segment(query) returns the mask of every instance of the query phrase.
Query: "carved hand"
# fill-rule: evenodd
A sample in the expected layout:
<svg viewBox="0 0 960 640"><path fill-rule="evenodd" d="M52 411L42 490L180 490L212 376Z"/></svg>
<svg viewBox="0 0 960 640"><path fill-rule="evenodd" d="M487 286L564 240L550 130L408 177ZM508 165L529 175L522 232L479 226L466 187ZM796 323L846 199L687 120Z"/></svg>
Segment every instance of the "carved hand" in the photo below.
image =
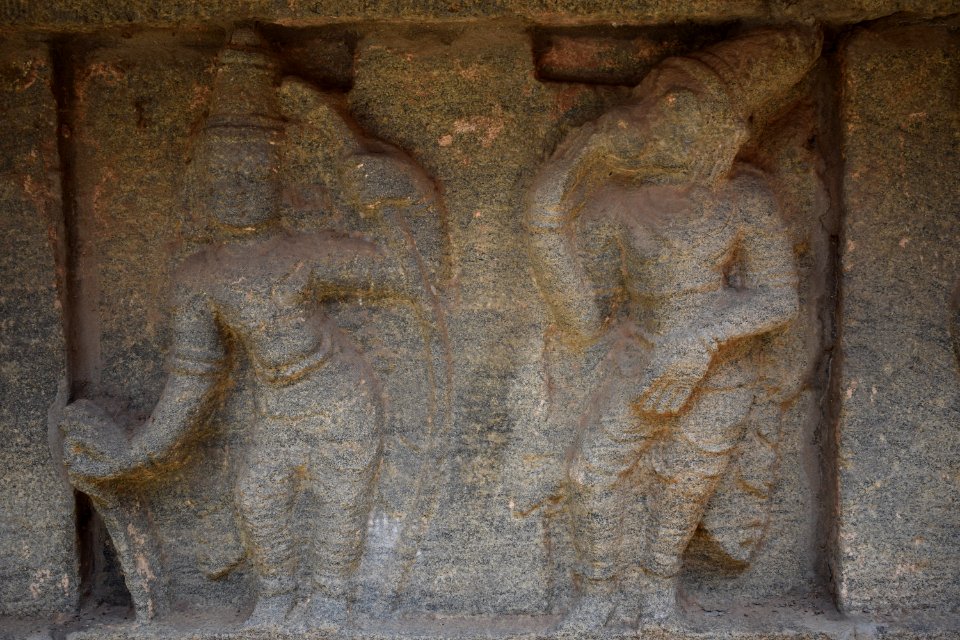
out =
<svg viewBox="0 0 960 640"><path fill-rule="evenodd" d="M712 358L712 353L706 341L699 334L668 336L656 346L653 360L646 372L642 391L638 399L639 409L644 412L662 415L673 415L679 413L686 404L697 385L706 373Z"/></svg>
<svg viewBox="0 0 960 640"><path fill-rule="evenodd" d="M87 400L80 400L65 407L59 427L64 435L63 447L65 464L71 476L97 480L101 480L119 476L131 466L129 458L129 446L126 438L120 427L96 404Z"/></svg>

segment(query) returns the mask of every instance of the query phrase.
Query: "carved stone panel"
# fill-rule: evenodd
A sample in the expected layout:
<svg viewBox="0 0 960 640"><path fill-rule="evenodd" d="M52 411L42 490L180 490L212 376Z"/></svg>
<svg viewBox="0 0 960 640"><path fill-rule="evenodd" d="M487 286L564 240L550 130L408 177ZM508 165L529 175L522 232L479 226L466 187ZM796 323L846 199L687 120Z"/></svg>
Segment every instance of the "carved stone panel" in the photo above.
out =
<svg viewBox="0 0 960 640"><path fill-rule="evenodd" d="M29 616L1 627L60 638L609 637L720 638L936 636L952 630L958 564L954 499L958 277L951 159L956 155L956 35L951 21L853 27L845 11L807 6L597 6L347 6L167 7L147 17L134 2L125 28L108 1L97 18L15 9L10 27L50 46L10 45L4 147L10 149L3 324L0 425L15 443L0 548L0 615Z"/></svg>
<svg viewBox="0 0 960 640"><path fill-rule="evenodd" d="M846 48L844 75L845 150L847 155L844 201L847 210L842 259L844 298L841 330L844 358L840 388L843 401L839 435L838 466L840 486L836 562L839 600L848 611L891 612L931 608L956 609L960 576L955 547L960 520L958 513L957 458L960 387L951 331L956 321L951 306L960 265L960 222L956 206L960 193L956 172L960 128L957 110L960 41L950 29L907 27L859 31ZM899 187L889 190L891 178Z"/></svg>

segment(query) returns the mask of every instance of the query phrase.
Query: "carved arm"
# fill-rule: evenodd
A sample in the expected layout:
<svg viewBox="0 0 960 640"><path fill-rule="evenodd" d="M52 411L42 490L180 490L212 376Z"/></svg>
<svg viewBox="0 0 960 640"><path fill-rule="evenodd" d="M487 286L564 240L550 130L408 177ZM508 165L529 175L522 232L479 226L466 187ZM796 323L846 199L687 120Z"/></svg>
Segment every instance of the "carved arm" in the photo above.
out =
<svg viewBox="0 0 960 640"><path fill-rule="evenodd" d="M524 214L524 223L528 233L528 246L535 279L555 323L563 329L566 340L576 343L590 342L602 331L603 319L590 282L577 256L569 226L577 211L576 203L571 196L578 193L581 179L594 161L587 143L595 127L591 122L568 137L553 156L540 171L527 195Z"/></svg>
<svg viewBox="0 0 960 640"><path fill-rule="evenodd" d="M799 311L798 280L794 257L772 196L760 177L747 174L731 181L732 196L736 199L741 229L737 254L738 282L724 290L724 299L718 306L714 317L705 321L705 334L714 350L726 342L741 338L764 334L780 327L792 320Z"/></svg>
<svg viewBox="0 0 960 640"><path fill-rule="evenodd" d="M170 373L160 398L151 415L128 440L121 430L104 412L87 400L69 406L63 423L65 456L72 478L99 481L118 478L135 474L165 459L175 458L177 449L207 417L225 380L225 353L218 325L205 295L181 284L175 296L173 355L170 360Z"/></svg>
<svg viewBox="0 0 960 640"><path fill-rule="evenodd" d="M730 247L737 271L729 284L702 301L689 322L665 335L658 344L644 382L644 389L639 398L641 411L657 414L675 414L681 411L706 372L715 353L725 344L734 340L763 334L778 328L794 318L799 308L797 276L793 257L773 199L760 177L748 175L734 180L718 195L734 203L731 223L737 226L736 245Z"/></svg>

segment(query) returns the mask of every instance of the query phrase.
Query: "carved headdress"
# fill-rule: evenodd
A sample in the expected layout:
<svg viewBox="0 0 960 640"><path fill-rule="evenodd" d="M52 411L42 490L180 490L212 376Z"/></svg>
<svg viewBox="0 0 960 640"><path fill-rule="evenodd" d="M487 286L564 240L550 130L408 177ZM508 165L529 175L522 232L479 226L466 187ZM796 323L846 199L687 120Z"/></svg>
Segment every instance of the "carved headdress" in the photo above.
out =
<svg viewBox="0 0 960 640"><path fill-rule="evenodd" d="M788 91L809 71L820 52L821 36L813 30L797 29L757 30L736 38L730 39L682 57L667 58L634 91L645 93L659 93L672 87L680 87L693 90L704 97L708 97L725 106L735 116L745 120Z"/></svg>
<svg viewBox="0 0 960 640"><path fill-rule="evenodd" d="M622 114L614 112L614 124L610 144L613 155L635 163L651 165L653 169L684 173L706 182L715 181L729 170L740 147L748 137L751 118L775 103L800 81L816 60L820 49L820 36L812 30L795 29L791 30L758 30L687 55L669 58L660 63L633 91L634 101ZM624 123L631 120L643 124L635 129L634 137L623 135ZM647 155L635 155L638 149Z"/></svg>
<svg viewBox="0 0 960 640"><path fill-rule="evenodd" d="M279 200L279 144L284 128L276 94L279 75L279 65L257 32L249 27L237 28L219 55L213 84L209 110L197 151L200 206L208 213L232 228L250 229L275 217Z"/></svg>
<svg viewBox="0 0 960 640"><path fill-rule="evenodd" d="M283 126L276 95L276 87L279 76L279 68L277 62L257 32L251 27L241 27L234 31L229 41L219 54L207 121L205 126L207 130L227 127L237 129L266 130L281 130Z"/></svg>

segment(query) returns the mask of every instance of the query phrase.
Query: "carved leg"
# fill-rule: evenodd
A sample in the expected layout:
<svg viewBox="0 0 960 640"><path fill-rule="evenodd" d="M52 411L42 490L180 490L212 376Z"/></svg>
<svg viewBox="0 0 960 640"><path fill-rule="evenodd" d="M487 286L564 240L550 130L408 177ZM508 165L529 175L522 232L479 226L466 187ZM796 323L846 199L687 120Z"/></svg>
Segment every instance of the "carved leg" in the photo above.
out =
<svg viewBox="0 0 960 640"><path fill-rule="evenodd" d="M615 378L603 385L593 401L592 414L588 412L580 449L570 470L571 500L574 545L577 550L580 597L574 608L560 625L560 630L581 631L601 628L609 622L617 605L624 563L622 539L626 501L634 498L636 488L623 480L625 473L644 452L650 441L650 431L632 411L631 403L636 394L628 379Z"/></svg>
<svg viewBox="0 0 960 640"><path fill-rule="evenodd" d="M168 605L158 545L144 507L137 497L124 495L100 488L83 487L91 497L93 503L103 520L117 553L127 589L130 593L137 622L143 624L147 623L166 612Z"/></svg>
<svg viewBox="0 0 960 640"><path fill-rule="evenodd" d="M636 587L643 618L647 620L657 621L671 618L676 614L677 579L682 563L682 556L702 516L708 499L714 490L720 477L719 471L724 465L728 456L720 455L711 460L707 457L689 456L683 476L666 477L658 476L649 497L649 508L650 520L640 582Z"/></svg>
<svg viewBox="0 0 960 640"><path fill-rule="evenodd" d="M294 447L284 447L259 440L249 459L238 489L238 500L250 557L257 571L259 582L258 600L254 610L246 623L247 627L277 627L284 621L294 602L296 560L292 510L297 491L297 476L303 466L297 464L299 453ZM280 430L290 425L280 425Z"/></svg>
<svg viewBox="0 0 960 640"><path fill-rule="evenodd" d="M742 387L726 390L704 390L694 407L685 415L678 418L669 437L652 450L654 477L648 501L649 518L639 591L644 618L650 620L666 620L676 615L677 577L681 568L683 554L730 459L732 450L741 437L743 421L752 401L752 394Z"/></svg>
<svg viewBox="0 0 960 640"><path fill-rule="evenodd" d="M300 616L302 626L325 628L331 630L341 629L347 622L350 580L360 564L375 487L375 480L382 452L382 411L377 402L360 393L351 398L338 400L343 404L333 417L328 433L336 434L338 438L320 440L314 444L308 476L318 500L319 514L312 535L313 557L311 593Z"/></svg>

